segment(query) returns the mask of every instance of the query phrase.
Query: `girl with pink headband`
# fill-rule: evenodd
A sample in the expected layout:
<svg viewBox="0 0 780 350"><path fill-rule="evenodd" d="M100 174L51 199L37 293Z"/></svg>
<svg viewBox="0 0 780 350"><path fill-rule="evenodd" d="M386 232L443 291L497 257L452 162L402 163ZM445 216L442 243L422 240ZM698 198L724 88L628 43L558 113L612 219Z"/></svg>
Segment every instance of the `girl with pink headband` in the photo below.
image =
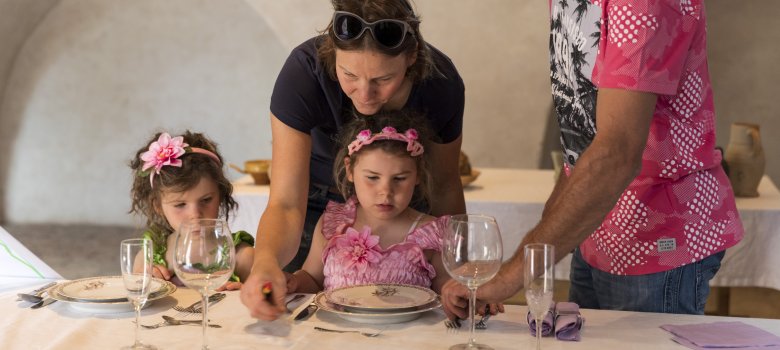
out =
<svg viewBox="0 0 780 350"><path fill-rule="evenodd" d="M215 144L202 134L186 131L183 135L174 137L165 132L158 133L139 150L131 161L130 166L135 175L131 191L132 205L130 212L145 216L147 228L143 236L152 240L154 244L154 265L153 273L155 277L173 281L180 285L175 277L170 264L176 235L172 235L182 222L191 218L207 218L228 217L229 213L236 208L237 204L232 197L232 185L223 173L222 166L223 162ZM233 238L236 245L236 263L235 274L222 289L239 289L243 280L249 275L253 258L254 238L244 230L233 233Z"/></svg>

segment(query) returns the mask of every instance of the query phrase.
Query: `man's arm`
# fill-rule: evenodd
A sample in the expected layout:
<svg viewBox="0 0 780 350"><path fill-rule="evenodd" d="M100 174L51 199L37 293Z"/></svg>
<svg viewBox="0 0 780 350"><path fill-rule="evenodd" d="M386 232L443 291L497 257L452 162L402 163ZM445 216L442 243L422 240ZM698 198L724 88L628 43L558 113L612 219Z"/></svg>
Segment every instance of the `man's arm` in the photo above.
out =
<svg viewBox="0 0 780 350"><path fill-rule="evenodd" d="M614 206L622 193L641 170L643 153L646 143L657 98L656 94L615 89L600 89L598 93L596 115L597 133L592 143L579 158L568 179L562 182L558 194L549 199L542 219L522 240L520 248L529 243L547 243L556 246L556 261L560 260L568 253L572 251L600 225L605 217ZM500 273L505 280L515 282L508 294L512 295L522 288L523 274L523 256L520 249L503 267Z"/></svg>
<svg viewBox="0 0 780 350"><path fill-rule="evenodd" d="M599 89L597 104L597 133L592 143L579 158L569 177L558 181L556 188L546 204L542 219L523 239L514 256L504 264L496 277L478 289L478 299L487 302L500 302L513 295L523 287L523 247L529 243L549 243L556 247L556 259L560 260L576 247L600 225L604 218L615 205L621 194L641 170L642 156L648 136L657 98L656 94L615 89ZM443 289L442 298L446 311L462 317L466 315L464 308L467 291L464 287L448 282Z"/></svg>

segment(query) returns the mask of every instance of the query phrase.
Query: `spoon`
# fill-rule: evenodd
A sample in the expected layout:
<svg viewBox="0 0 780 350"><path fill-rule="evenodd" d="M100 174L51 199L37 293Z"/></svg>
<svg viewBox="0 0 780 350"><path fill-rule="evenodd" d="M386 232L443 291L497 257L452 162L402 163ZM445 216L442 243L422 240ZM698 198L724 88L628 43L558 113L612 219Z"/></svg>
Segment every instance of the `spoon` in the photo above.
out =
<svg viewBox="0 0 780 350"><path fill-rule="evenodd" d="M29 293L17 293L17 296L22 300L35 304L40 303L43 299L41 296L48 288L56 284L56 282L51 282Z"/></svg>
<svg viewBox="0 0 780 350"><path fill-rule="evenodd" d="M197 324L202 324L202 320L179 320L172 317L171 316L163 315L162 317L168 325L176 325ZM210 327L217 328L221 328L221 326L216 324L210 324L209 322L208 326Z"/></svg>
<svg viewBox="0 0 780 350"><path fill-rule="evenodd" d="M377 337L383 332L381 331L372 333L359 331L355 330L341 330L329 329L315 326L314 329L318 331L328 332L341 333L357 333L363 336L368 337Z"/></svg>

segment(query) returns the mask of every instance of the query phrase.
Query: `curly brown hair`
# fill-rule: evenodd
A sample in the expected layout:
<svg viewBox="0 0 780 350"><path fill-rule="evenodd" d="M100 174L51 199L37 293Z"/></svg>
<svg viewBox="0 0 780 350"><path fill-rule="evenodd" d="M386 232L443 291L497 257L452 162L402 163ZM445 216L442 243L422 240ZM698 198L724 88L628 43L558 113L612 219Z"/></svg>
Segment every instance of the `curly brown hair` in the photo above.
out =
<svg viewBox="0 0 780 350"><path fill-rule="evenodd" d="M219 165L209 156L201 153L187 152L181 157L182 167L166 166L161 169L160 174L155 174L153 187L147 174L142 169L144 161L139 157L147 151L150 144L158 139L162 132L158 132L137 151L134 158L128 163L134 175L131 191L132 204L129 213L141 214L147 218L147 227L156 234L166 237L174 231L162 213L160 200L164 191L183 192L195 187L204 176L216 181L219 192L220 211L228 220L230 212L236 209L238 205L232 197L232 184L225 176L222 169L223 159L219 153L216 144L201 133L193 133L188 130L182 135L185 143L192 147L197 147L213 152L220 160Z"/></svg>
<svg viewBox="0 0 780 350"><path fill-rule="evenodd" d="M355 51L370 50L394 57L404 53L408 55L417 54L415 63L407 69L406 75L415 83L429 78L439 73L432 58L431 53L419 30L420 19L414 12L409 0L332 0L334 11L344 11L352 13L362 18L367 22L371 22L382 19L397 19L405 21L412 27L413 35L407 35L400 47L388 49L377 44L372 35L365 33L359 38L348 41L338 40L332 30L333 24L332 20L321 34L321 39L317 54L319 59L332 79L337 80L335 65L336 49L347 51Z"/></svg>
<svg viewBox="0 0 780 350"><path fill-rule="evenodd" d="M410 157L416 162L417 176L420 182L416 187L410 205L414 206L428 203L431 191L431 176L429 155L428 150L433 140L431 129L427 120L418 114L406 111L383 111L373 116L358 116L343 127L338 137L337 144L339 148L334 161L333 174L337 188L344 198L349 198L356 194L354 184L347 179L347 172L345 159L349 158L350 170L352 170L363 152L367 150L380 149L389 154L401 157ZM387 126L393 126L400 134L409 129L416 129L418 136L418 140L423 146L425 150L420 156L412 157L407 149L406 143L393 140L378 140L363 146L358 151L348 156L348 146L362 130L370 130L372 134L377 133Z"/></svg>

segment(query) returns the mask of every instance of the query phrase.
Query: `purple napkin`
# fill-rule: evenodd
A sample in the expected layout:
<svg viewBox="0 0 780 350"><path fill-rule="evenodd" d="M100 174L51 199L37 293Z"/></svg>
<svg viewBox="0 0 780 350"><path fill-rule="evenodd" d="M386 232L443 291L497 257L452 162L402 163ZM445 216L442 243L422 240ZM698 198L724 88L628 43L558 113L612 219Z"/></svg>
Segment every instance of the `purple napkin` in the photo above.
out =
<svg viewBox="0 0 780 350"><path fill-rule="evenodd" d="M554 327L553 315L555 307L555 303L551 303L549 311L545 315L542 322L541 329L541 333L542 337L551 335ZM530 331L532 336L536 337L536 321L529 311L527 315L527 320L529 325Z"/></svg>
<svg viewBox="0 0 780 350"><path fill-rule="evenodd" d="M691 349L734 348L743 350L750 349L780 349L780 337L756 327L740 322L715 322L711 323L680 325L662 325L661 328L675 335L674 341Z"/></svg>
<svg viewBox="0 0 780 350"><path fill-rule="evenodd" d="M584 322L584 319L580 313L578 304L571 302L557 302L555 310L555 335L558 340L573 341L580 341L580 331Z"/></svg>

